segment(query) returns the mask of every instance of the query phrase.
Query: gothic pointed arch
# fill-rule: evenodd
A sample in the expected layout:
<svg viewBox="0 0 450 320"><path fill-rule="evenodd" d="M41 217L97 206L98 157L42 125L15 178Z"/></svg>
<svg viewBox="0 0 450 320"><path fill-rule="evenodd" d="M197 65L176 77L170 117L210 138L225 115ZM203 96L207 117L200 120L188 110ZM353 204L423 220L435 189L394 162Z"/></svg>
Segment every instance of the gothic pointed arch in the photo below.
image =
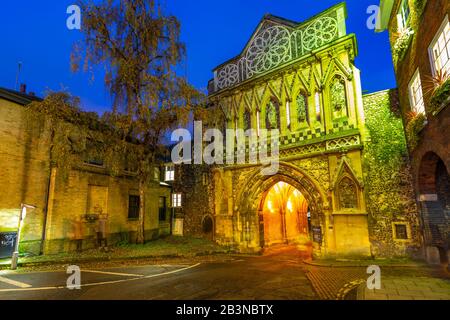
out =
<svg viewBox="0 0 450 320"><path fill-rule="evenodd" d="M329 98L332 116L333 116L333 119L337 119L345 117L348 117L348 101L347 94L346 79L341 74L337 73L331 78L328 89L329 91Z"/></svg>
<svg viewBox="0 0 450 320"><path fill-rule="evenodd" d="M268 99L268 100L265 105L265 121L266 129L270 130L275 129L280 129L280 105L279 101L276 97L272 96Z"/></svg>
<svg viewBox="0 0 450 320"><path fill-rule="evenodd" d="M359 211L362 207L362 196L363 184L362 179L360 179L352 167L349 159L345 156L343 156L337 169L332 183L332 187L334 202L334 207L337 212L350 211Z"/></svg>

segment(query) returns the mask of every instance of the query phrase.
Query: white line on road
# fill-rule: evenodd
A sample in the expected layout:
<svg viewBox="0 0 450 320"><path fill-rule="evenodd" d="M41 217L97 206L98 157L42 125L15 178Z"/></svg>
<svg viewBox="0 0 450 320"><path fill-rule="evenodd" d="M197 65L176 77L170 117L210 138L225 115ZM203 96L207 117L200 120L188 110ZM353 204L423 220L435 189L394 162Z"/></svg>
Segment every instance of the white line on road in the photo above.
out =
<svg viewBox="0 0 450 320"><path fill-rule="evenodd" d="M112 281L108 281L96 283L82 284L81 287L96 286L111 284L115 284L119 283L139 280L153 278L180 272L194 268L200 265L202 263L197 263L197 264L183 268L167 272L147 276L129 279L125 279ZM0 293L3 292L14 292L33 291L52 290L63 289L67 288L64 286L42 287L32 288L30 287L32 286L21 289L0 289Z"/></svg>
<svg viewBox="0 0 450 320"><path fill-rule="evenodd" d="M110 272L94 270L83 270L82 268L81 272L92 273L104 274L109 275L125 276L128 277L142 277L145 275L137 274L122 273L114 272Z"/></svg>
<svg viewBox="0 0 450 320"><path fill-rule="evenodd" d="M26 283L21 282L12 280L4 277L0 276L0 282L2 282L21 288L31 288L32 286Z"/></svg>

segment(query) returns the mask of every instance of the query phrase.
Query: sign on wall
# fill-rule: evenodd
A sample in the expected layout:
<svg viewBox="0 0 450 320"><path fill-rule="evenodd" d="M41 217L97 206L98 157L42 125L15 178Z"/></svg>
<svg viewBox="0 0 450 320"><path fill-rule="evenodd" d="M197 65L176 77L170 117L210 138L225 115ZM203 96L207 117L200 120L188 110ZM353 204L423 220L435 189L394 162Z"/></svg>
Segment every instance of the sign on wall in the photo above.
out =
<svg viewBox="0 0 450 320"><path fill-rule="evenodd" d="M0 258L12 257L11 256L14 248L15 240L16 242L17 233L15 232L10 232L6 233L0 233Z"/></svg>

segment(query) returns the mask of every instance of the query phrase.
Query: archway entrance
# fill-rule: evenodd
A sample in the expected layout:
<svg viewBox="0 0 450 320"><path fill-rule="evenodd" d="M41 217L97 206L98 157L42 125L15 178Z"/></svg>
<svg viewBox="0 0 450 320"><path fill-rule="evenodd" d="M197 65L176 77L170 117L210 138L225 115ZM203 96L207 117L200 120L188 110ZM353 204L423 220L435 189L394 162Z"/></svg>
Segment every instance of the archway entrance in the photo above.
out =
<svg viewBox="0 0 450 320"><path fill-rule="evenodd" d="M261 211L263 224L264 246L269 247L278 244L306 244L310 242L309 238L310 222L308 218L308 202L302 193L290 184L281 181L272 186L267 192L262 201L262 206Z"/></svg>
<svg viewBox="0 0 450 320"><path fill-rule="evenodd" d="M422 217L424 225L424 233L426 248L427 260L432 263L448 263L448 257L450 237L448 218L450 210L450 180L448 171L445 164L439 156L432 152L429 152L423 157L419 171L419 186L421 205Z"/></svg>

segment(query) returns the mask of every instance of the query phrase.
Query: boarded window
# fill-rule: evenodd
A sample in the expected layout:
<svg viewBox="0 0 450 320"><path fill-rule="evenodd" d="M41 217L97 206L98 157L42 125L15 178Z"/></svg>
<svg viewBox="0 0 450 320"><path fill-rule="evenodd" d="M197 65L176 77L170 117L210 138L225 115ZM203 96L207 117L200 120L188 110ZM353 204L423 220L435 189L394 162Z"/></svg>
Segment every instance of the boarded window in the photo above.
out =
<svg viewBox="0 0 450 320"><path fill-rule="evenodd" d="M100 215L103 214L107 214L108 210L107 204L108 202L108 188L103 186L99 186L89 185L88 188L88 193L87 214L96 214Z"/></svg>

